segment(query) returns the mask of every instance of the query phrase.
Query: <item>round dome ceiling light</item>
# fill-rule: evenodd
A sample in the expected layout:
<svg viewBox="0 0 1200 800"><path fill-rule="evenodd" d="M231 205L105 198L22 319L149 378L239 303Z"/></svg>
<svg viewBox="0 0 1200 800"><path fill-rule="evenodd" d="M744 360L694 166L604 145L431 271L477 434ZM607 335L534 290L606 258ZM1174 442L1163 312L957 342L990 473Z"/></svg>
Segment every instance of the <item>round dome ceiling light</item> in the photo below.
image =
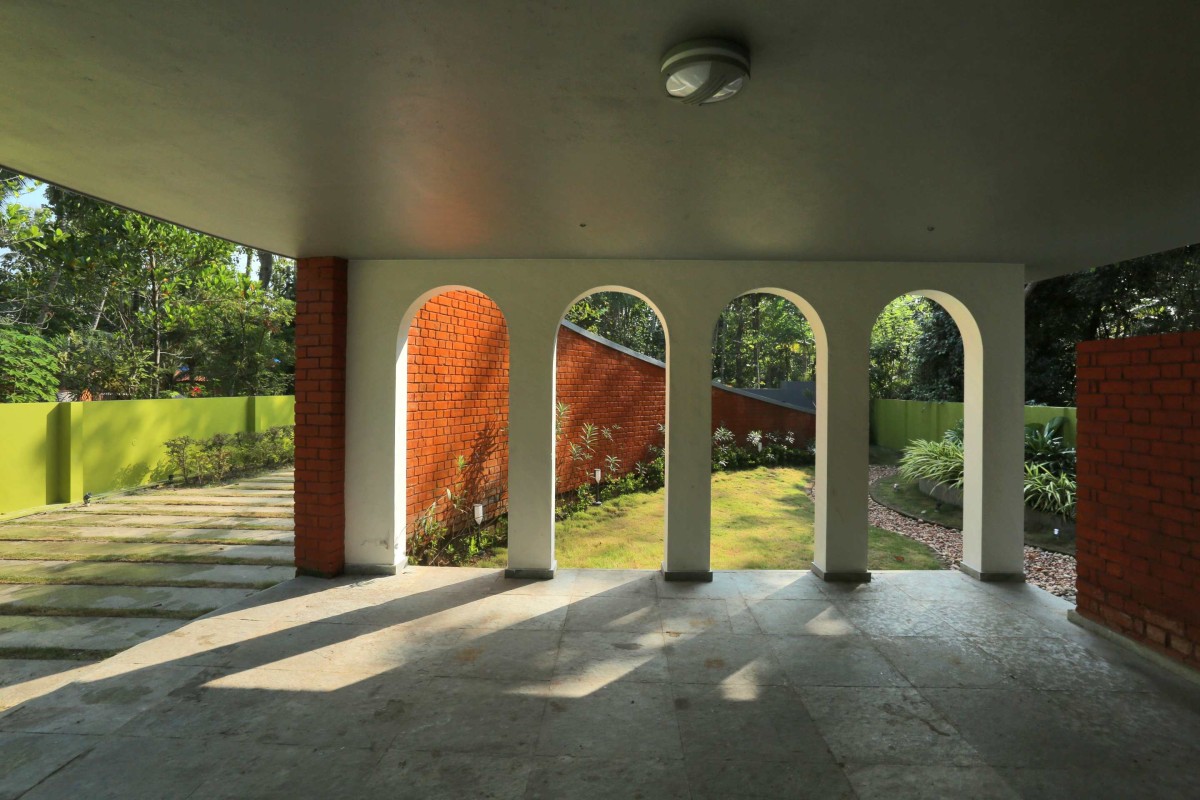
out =
<svg viewBox="0 0 1200 800"><path fill-rule="evenodd" d="M715 103L731 98L744 87L750 76L749 50L738 44L720 39L700 39L686 42L672 48L663 57L662 74L668 94L686 104L699 105Z"/></svg>

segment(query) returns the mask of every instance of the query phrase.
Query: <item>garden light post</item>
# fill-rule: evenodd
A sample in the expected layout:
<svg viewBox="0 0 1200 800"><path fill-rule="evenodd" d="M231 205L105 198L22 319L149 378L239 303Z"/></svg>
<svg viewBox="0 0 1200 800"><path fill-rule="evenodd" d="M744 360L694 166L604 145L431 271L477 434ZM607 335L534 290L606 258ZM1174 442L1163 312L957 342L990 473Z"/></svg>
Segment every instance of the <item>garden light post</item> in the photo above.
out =
<svg viewBox="0 0 1200 800"><path fill-rule="evenodd" d="M602 475L602 471L599 467L594 470L595 486L595 498L592 504L595 507L602 506L600 495Z"/></svg>

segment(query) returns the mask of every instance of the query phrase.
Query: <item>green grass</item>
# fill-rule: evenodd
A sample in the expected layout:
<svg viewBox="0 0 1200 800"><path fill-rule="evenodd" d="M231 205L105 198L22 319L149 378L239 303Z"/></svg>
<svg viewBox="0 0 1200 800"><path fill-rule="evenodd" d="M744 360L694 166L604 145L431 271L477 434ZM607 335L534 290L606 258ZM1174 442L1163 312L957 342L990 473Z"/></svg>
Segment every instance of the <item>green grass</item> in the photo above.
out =
<svg viewBox="0 0 1200 800"><path fill-rule="evenodd" d="M61 648L18 647L20 648L0 647L0 659L49 660L99 661L120 653L121 649L109 650L88 650Z"/></svg>
<svg viewBox="0 0 1200 800"><path fill-rule="evenodd" d="M813 503L804 491L812 477L809 469L778 467L712 475L712 568L719 570L760 569L809 569L813 555ZM664 492L624 495L556 524L556 557L560 568L620 568L659 569L663 552ZM868 531L870 569L939 569L943 566L932 551L921 544L894 533L873 528ZM477 566L504 566L508 555L501 549L491 557L477 562Z"/></svg>
<svg viewBox="0 0 1200 800"><path fill-rule="evenodd" d="M132 608L119 609L109 608L64 607L43 605L0 605L0 616L45 616L146 618L190 620L211 612L216 609L194 609L188 610L176 609Z"/></svg>

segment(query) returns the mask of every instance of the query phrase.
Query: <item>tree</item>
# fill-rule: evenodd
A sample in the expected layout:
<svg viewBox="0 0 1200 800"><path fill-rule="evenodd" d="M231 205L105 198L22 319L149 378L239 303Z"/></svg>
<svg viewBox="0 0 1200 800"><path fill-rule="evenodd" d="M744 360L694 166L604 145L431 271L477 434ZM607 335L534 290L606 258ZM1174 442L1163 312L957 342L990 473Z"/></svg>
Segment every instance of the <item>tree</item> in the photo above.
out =
<svg viewBox="0 0 1200 800"><path fill-rule="evenodd" d="M12 327L0 327L0 402L14 403L55 401L58 384L58 358L53 346L36 335L20 331Z"/></svg>
<svg viewBox="0 0 1200 800"><path fill-rule="evenodd" d="M578 326L651 358L665 361L666 351L665 334L657 314L647 303L634 295L623 292L596 292L575 303L567 312L565 319Z"/></svg>

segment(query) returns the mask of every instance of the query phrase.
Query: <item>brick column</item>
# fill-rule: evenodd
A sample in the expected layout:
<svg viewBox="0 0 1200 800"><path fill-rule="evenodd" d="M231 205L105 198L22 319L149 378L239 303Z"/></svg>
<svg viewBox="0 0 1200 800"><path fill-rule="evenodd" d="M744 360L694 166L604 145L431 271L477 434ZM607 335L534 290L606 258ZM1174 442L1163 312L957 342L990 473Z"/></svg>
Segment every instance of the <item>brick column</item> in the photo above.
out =
<svg viewBox="0 0 1200 800"><path fill-rule="evenodd" d="M345 510L344 506L346 335L347 313L347 261L336 258L310 258L297 260L296 311L295 436L295 559L298 574L332 577L342 572L344 563Z"/></svg>

